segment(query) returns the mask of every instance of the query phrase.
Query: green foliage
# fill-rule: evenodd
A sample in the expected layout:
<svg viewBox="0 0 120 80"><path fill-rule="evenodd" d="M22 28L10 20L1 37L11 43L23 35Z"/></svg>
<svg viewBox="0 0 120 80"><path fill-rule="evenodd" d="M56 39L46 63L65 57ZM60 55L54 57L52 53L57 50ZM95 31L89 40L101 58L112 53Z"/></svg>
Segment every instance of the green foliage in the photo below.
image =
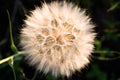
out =
<svg viewBox="0 0 120 80"><path fill-rule="evenodd" d="M107 76L105 72L104 72L99 69L98 65L94 64L92 66L92 70L88 73L87 77L91 79L92 80L107 80Z"/></svg>

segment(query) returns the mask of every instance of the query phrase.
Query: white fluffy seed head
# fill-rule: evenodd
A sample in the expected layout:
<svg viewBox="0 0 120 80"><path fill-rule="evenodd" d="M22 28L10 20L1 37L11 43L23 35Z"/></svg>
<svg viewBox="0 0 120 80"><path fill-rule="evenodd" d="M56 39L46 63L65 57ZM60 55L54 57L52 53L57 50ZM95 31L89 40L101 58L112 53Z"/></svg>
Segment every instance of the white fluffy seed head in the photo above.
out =
<svg viewBox="0 0 120 80"><path fill-rule="evenodd" d="M37 70L42 71L45 73L51 72L56 77L60 75L69 76L74 72L77 70L81 70L85 65L89 63L89 57L94 48L93 46L93 42L95 37L95 33L93 31L94 26L91 22L89 17L87 15L86 17L85 11L83 11L79 8L71 3L61 2L53 2L49 4L44 3L42 6L42 8L38 8L38 7L34 10L32 11L30 16L27 16L27 18L25 21L25 26L21 31L21 45L22 45L25 52L26 57L28 60L30 65L36 66Z"/></svg>

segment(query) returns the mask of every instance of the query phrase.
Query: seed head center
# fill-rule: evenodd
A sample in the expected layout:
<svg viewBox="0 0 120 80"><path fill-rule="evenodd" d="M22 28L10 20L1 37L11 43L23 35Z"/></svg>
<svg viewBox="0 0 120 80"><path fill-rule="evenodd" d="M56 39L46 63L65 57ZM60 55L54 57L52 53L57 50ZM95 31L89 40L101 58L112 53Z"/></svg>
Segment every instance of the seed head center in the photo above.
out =
<svg viewBox="0 0 120 80"><path fill-rule="evenodd" d="M58 35L56 39L57 43L62 45L63 43L64 45L63 36L61 35L62 34Z"/></svg>

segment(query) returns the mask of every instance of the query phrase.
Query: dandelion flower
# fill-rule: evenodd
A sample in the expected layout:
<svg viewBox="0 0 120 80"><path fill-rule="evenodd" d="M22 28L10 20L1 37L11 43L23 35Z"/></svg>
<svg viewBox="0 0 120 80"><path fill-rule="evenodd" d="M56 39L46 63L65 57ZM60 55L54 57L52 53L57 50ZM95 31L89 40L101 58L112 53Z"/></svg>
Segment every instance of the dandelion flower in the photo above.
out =
<svg viewBox="0 0 120 80"><path fill-rule="evenodd" d="M35 10L31 11L31 15L27 16L27 18L25 21L25 26L21 31L21 36L20 34L21 40L21 44L25 53L26 58L28 61L30 65L35 66L38 71L42 71L46 74L49 72L51 72L53 76L57 77L58 76L62 75L64 76L68 76L68 77L77 70L78 71L85 67L90 61L89 62L89 57L94 48L93 44L95 36L95 34L93 31L94 26L91 22L89 17L87 15L86 17L85 11L82 10L76 6L75 7L72 3L62 2L52 2L49 4L44 3L41 8L39 7L38 6Z"/></svg>

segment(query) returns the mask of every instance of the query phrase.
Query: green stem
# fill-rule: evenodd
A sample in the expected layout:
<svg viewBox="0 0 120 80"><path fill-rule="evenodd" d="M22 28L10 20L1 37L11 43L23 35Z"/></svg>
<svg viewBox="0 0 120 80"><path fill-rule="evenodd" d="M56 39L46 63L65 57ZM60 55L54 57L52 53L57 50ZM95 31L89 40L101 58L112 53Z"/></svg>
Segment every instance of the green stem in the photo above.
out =
<svg viewBox="0 0 120 80"><path fill-rule="evenodd" d="M14 67L13 66L11 67L13 72L14 80L16 80L16 75Z"/></svg>
<svg viewBox="0 0 120 80"><path fill-rule="evenodd" d="M9 61L8 60L9 65L12 69L14 78L14 80L16 80L16 75L14 67L14 61L12 56Z"/></svg>
<svg viewBox="0 0 120 80"><path fill-rule="evenodd" d="M23 55L23 52L18 52L18 53L8 57L4 59L0 60L0 64L2 64L9 61L10 60L12 59L10 58L15 58L21 55Z"/></svg>
<svg viewBox="0 0 120 80"><path fill-rule="evenodd" d="M62 80L66 80L65 79L62 75Z"/></svg>
<svg viewBox="0 0 120 80"><path fill-rule="evenodd" d="M120 56L114 57L108 58L110 57L98 56L99 57L96 56L92 57L98 60L104 60L108 61L109 60L113 60L120 59ZM96 51L93 53L99 53L97 54L105 53L109 53L104 50L100 50L102 51ZM120 52L116 51L108 51L111 53L115 53L120 54Z"/></svg>
<svg viewBox="0 0 120 80"><path fill-rule="evenodd" d="M94 53L106 53L106 51L104 50L96 50L98 51L94 51ZM115 53L120 54L120 52L116 51L110 51L111 53Z"/></svg>
<svg viewBox="0 0 120 80"><path fill-rule="evenodd" d="M107 61L115 60L120 59L120 56L111 58L105 57L98 57L94 56L93 58L98 60Z"/></svg>
<svg viewBox="0 0 120 80"><path fill-rule="evenodd" d="M37 75L37 70L36 70L32 79L32 80L36 80L35 79Z"/></svg>
<svg viewBox="0 0 120 80"><path fill-rule="evenodd" d="M9 11L7 10L8 17L9 21L10 33L11 46L12 49L15 53L18 52L18 51L14 43L13 37L12 34L12 23L10 17Z"/></svg>

